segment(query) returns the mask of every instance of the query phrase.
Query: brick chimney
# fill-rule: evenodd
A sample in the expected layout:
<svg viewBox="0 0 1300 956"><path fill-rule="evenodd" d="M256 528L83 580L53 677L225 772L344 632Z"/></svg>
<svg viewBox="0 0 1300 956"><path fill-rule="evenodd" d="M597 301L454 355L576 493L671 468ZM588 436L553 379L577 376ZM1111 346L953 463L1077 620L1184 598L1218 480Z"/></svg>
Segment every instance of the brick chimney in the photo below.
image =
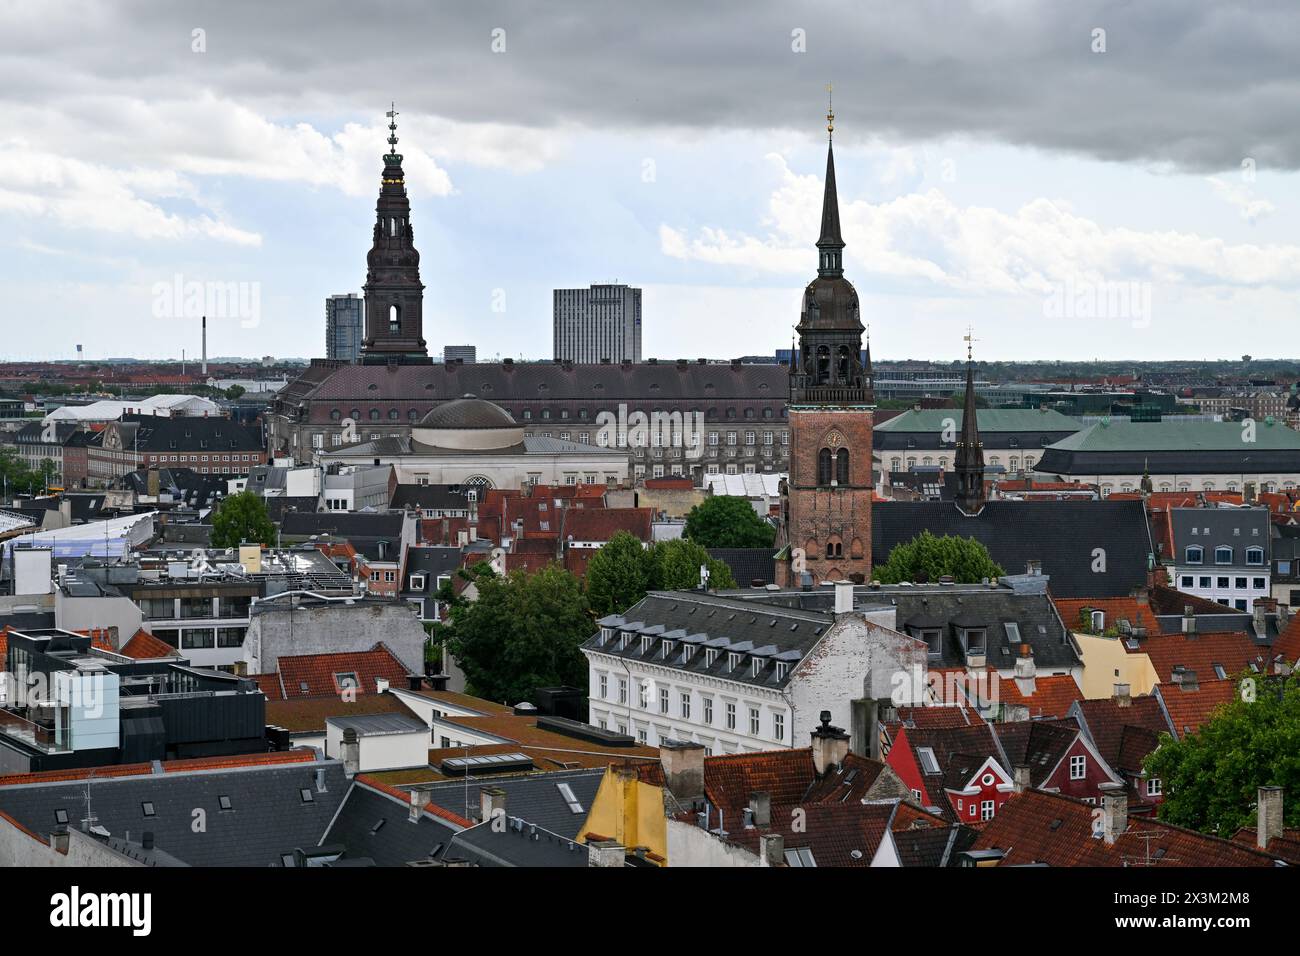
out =
<svg viewBox="0 0 1300 956"><path fill-rule="evenodd" d="M429 791L417 789L410 791L409 812L408 818L410 822L418 822L425 808L429 805L431 798Z"/></svg>
<svg viewBox="0 0 1300 956"><path fill-rule="evenodd" d="M1028 765L1014 766L1013 775L1014 789L1016 793L1022 793L1031 788L1031 769Z"/></svg>
<svg viewBox="0 0 1300 956"><path fill-rule="evenodd" d="M1128 819L1127 794L1123 784L1103 784L1098 788L1102 790L1102 837L1107 844L1114 844L1117 838L1127 829Z"/></svg>
<svg viewBox="0 0 1300 956"><path fill-rule="evenodd" d="M754 827L765 828L771 826L771 796L769 791L759 791L749 794L749 808L751 812Z"/></svg>
<svg viewBox="0 0 1300 956"><path fill-rule="evenodd" d="M1273 786L1266 786L1258 788L1257 805L1257 847L1266 851L1271 840L1284 834L1283 800L1284 792L1283 787Z"/></svg>
<svg viewBox="0 0 1300 956"><path fill-rule="evenodd" d="M841 767L849 752L850 736L841 729L830 725L831 711L822 711L820 715L821 725L811 733L812 743L812 755L817 778L821 778L829 771Z"/></svg>
<svg viewBox="0 0 1300 956"><path fill-rule="evenodd" d="M1122 708L1131 706L1131 689L1129 683L1114 683L1113 698L1116 705Z"/></svg>
<svg viewBox="0 0 1300 956"><path fill-rule="evenodd" d="M1027 643L1022 643L1019 647L1019 654L1015 662L1014 675L1017 679L1032 680L1036 677L1036 668L1034 660L1032 646Z"/></svg>
<svg viewBox="0 0 1300 956"><path fill-rule="evenodd" d="M767 866L785 866L784 851L784 840L782 834L765 834L760 837L760 853L762 865Z"/></svg>
<svg viewBox="0 0 1300 956"><path fill-rule="evenodd" d="M704 775L704 745L688 741L666 740L660 743L660 756L666 787L677 801L684 806L689 807L705 798Z"/></svg>

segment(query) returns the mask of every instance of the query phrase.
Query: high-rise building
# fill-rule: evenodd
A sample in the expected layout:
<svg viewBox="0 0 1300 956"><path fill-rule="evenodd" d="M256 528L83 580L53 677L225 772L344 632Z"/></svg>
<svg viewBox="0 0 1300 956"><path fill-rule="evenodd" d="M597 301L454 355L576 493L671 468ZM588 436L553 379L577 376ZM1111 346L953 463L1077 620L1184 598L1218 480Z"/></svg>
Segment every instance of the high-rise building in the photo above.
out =
<svg viewBox="0 0 1300 956"><path fill-rule="evenodd" d="M553 355L555 360L582 364L617 363L626 361L640 362L642 357L642 290L624 284L593 285L586 289L556 289L553 294Z"/></svg>
<svg viewBox="0 0 1300 956"><path fill-rule="evenodd" d="M443 350L443 358L445 362L455 362L459 361L465 364L474 364L476 361L476 347L467 345L446 345Z"/></svg>
<svg viewBox="0 0 1300 956"><path fill-rule="evenodd" d="M405 186L401 155L397 153L396 112L389 110L389 152L383 156L384 165L373 233L373 244L367 258L367 275L364 287L366 327L361 352L361 364L428 364L430 360L422 333L422 285L419 274L419 254L413 243L413 231L410 220L410 205Z"/></svg>
<svg viewBox="0 0 1300 956"><path fill-rule="evenodd" d="M813 582L870 579L872 548L872 431L874 402L869 351L864 356L858 294L844 275L842 256L845 245L841 235L832 147L829 138L817 276L806 288L790 374L789 423L791 438L790 470L782 498L783 560L778 562L778 583L789 586L803 583L807 574ZM833 133L833 113L828 111L828 133Z"/></svg>
<svg viewBox="0 0 1300 956"><path fill-rule="evenodd" d="M364 329L364 315L363 300L353 293L329 296L326 300L326 358L355 362L359 359Z"/></svg>

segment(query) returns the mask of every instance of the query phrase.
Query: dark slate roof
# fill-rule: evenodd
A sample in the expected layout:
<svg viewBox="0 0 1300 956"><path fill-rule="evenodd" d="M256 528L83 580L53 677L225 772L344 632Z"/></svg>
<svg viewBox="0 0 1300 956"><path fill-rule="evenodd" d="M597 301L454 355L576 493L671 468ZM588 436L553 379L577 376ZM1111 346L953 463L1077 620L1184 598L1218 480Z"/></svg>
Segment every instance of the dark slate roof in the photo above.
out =
<svg viewBox="0 0 1300 956"><path fill-rule="evenodd" d="M259 429L246 427L224 418L147 416L124 416L116 426L122 430L124 440L128 446L140 452L161 452L177 449L193 451L203 449L214 451L261 451L265 446ZM104 431L99 433L101 444Z"/></svg>
<svg viewBox="0 0 1300 956"><path fill-rule="evenodd" d="M200 509L216 504L218 499L225 496L228 490L227 479L220 475L206 475L187 467L158 468L160 494L167 494L193 508ZM148 472L144 470L134 470L123 475L114 483L139 495L148 495Z"/></svg>
<svg viewBox="0 0 1300 956"><path fill-rule="evenodd" d="M469 807L465 806L466 786L462 780L419 787L430 794L431 803L464 817L478 821L480 814L480 788L487 786L506 790L505 809L507 816L521 818L563 838L575 839L586 820L606 768L599 768L518 775L497 775L477 781L471 780L468 787ZM573 811L558 787L565 783L572 791L582 809L580 813Z"/></svg>
<svg viewBox="0 0 1300 956"><path fill-rule="evenodd" d="M586 847L518 818L510 817L504 829L494 829L491 824L485 823L457 833L443 855L445 860L464 859L482 867L588 867L588 851Z"/></svg>
<svg viewBox="0 0 1300 956"><path fill-rule="evenodd" d="M1028 643L1032 648L1037 668L1067 668L1079 665L1079 658L1067 630L1043 586L1045 579L1023 576L1017 579L1007 579L999 586L979 585L857 586L854 590L855 607L861 610L876 606L894 605L897 630L915 635L914 630L943 628L940 658L930 658L930 667L965 667L965 657L957 638L959 627L980 626L987 628L986 665L1002 670L1013 668L1019 644ZM776 606L820 613L829 620L834 602L833 588L822 587L811 591L791 590L728 592L753 604Z"/></svg>
<svg viewBox="0 0 1300 956"><path fill-rule="evenodd" d="M451 842L458 829L450 822L428 813L421 813L415 823L410 820L409 805L394 796L356 781L347 794L337 815L320 840L321 845L342 845L347 859L369 859L377 866L402 866L410 862L429 860L440 855Z"/></svg>
<svg viewBox="0 0 1300 956"><path fill-rule="evenodd" d="M1048 777L1061 761L1080 733L1077 723L1073 720L1027 720L991 725L1011 765L1008 770L1023 766L1030 768L1032 787L1044 786Z"/></svg>
<svg viewBox="0 0 1300 956"><path fill-rule="evenodd" d="M993 559L1010 574L1022 573L1031 559L1041 561L1042 573L1050 577L1051 592L1059 597L1100 597L1125 596L1146 584L1148 557L1154 550L1142 500L1064 501L998 501L988 501L978 515L964 515L954 504L940 501L876 502L872 510L873 564L884 564L891 550L928 530L934 534L975 538L987 547ZM1096 548L1105 552L1105 571L1093 571Z"/></svg>
<svg viewBox="0 0 1300 956"><path fill-rule="evenodd" d="M1269 570L1270 532L1269 510L1265 507L1241 508L1175 508L1169 509L1175 552L1171 557L1172 563L1189 572L1194 569L1206 574L1238 572L1264 574ZM1199 545L1203 550L1203 563L1198 565L1187 564L1186 548ZM1246 564L1246 550L1257 546L1264 552L1262 564L1250 565ZM1232 562L1219 565L1215 551L1220 545L1232 548Z"/></svg>
<svg viewBox="0 0 1300 956"><path fill-rule="evenodd" d="M40 421L33 421L20 428L13 436L14 443L21 445L29 444L46 445L52 444L65 445L70 437L78 433L80 426L75 423L55 423L55 442L45 441L46 424Z"/></svg>
<svg viewBox="0 0 1300 956"><path fill-rule="evenodd" d="M395 542L400 541L404 519L403 514L396 512L289 512L285 514L281 530L284 535L307 537L314 535L329 534L331 538L347 540L373 538L385 538Z"/></svg>
<svg viewBox="0 0 1300 956"><path fill-rule="evenodd" d="M133 840L146 830L154 833L157 847L191 866L275 866L283 853L316 845L342 801L349 784L338 760L286 764L250 765L228 769L173 772L95 778L90 785L91 806L99 825L118 838L130 833ZM69 781L0 786L0 810L43 838L57 828L56 810L66 810L71 826L78 827L86 814L86 781ZM192 826L195 808L206 811L206 832L195 833ZM316 769L324 769L325 792L316 790ZM145 817L142 805L147 801L154 803L155 816ZM223 795L230 798L232 810L221 810L219 800ZM304 803L300 790L310 790L312 801Z"/></svg>
<svg viewBox="0 0 1300 956"><path fill-rule="evenodd" d="M472 486L457 484L398 484L395 489L389 505L395 509L413 508L419 510L467 511L471 505L467 496Z"/></svg>
<svg viewBox="0 0 1300 956"><path fill-rule="evenodd" d="M405 575L402 584L402 595L407 596L435 596L438 589L438 575L451 575L461 564L463 553L462 548L454 547L435 546L431 547L412 547L407 550ZM415 591L410 589L410 577L413 573L426 575L423 591Z"/></svg>
<svg viewBox="0 0 1300 956"><path fill-rule="evenodd" d="M710 556L727 564L737 585L743 588L758 583L764 586L775 582L775 551L771 548L717 548L707 550Z"/></svg>
<svg viewBox="0 0 1300 956"><path fill-rule="evenodd" d="M283 522L286 515L295 512L312 514L316 512L319 506L320 500L317 496L276 496L263 499L267 508L268 515L273 522Z"/></svg>
<svg viewBox="0 0 1300 956"><path fill-rule="evenodd" d="M796 663L810 651L835 622L833 614L785 607L763 606L739 596L723 596L699 592L652 592L622 615L609 615L597 623L613 629L611 638L603 644L600 631L582 645L586 649L623 658L650 660L671 668L759 686L780 687L787 685ZM665 639L675 642L673 652L665 659L661 653ZM741 653L741 662L733 671L728 663L730 653ZM753 675L751 663L756 656L764 662L757 676ZM777 660L789 664L783 677L776 676ZM634 635L625 648L619 648L623 631ZM713 664L707 664L707 649L717 650ZM653 637L648 650L642 650L642 636ZM694 649L689 661L683 660L686 645Z"/></svg>

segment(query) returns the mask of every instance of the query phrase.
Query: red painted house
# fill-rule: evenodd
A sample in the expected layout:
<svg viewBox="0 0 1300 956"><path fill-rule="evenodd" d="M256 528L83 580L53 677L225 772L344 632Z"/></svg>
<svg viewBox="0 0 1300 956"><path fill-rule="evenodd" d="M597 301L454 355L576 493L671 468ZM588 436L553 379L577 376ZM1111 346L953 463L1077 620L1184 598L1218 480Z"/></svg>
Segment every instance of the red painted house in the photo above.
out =
<svg viewBox="0 0 1300 956"><path fill-rule="evenodd" d="M980 723L972 726L930 728L913 726L900 728L886 762L912 791L914 796L923 806L937 808L946 818L976 825L991 818L1014 791L1014 780L1002 764L998 744L989 724Z"/></svg>

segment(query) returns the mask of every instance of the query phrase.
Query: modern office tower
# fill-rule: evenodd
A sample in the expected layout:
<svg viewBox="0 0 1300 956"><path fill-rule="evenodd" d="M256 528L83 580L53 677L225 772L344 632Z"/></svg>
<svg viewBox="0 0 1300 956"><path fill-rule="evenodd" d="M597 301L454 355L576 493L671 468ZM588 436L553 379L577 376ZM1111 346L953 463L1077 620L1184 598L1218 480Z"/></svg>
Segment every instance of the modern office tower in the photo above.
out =
<svg viewBox="0 0 1300 956"><path fill-rule="evenodd" d="M605 360L614 363L626 361L641 362L642 334L641 289L617 284L593 285L586 289L554 289L553 332L554 360L597 365Z"/></svg>
<svg viewBox="0 0 1300 956"><path fill-rule="evenodd" d="M364 326L363 300L354 293L329 296L326 301L326 356L330 359L337 359L355 363L359 357L362 343Z"/></svg>
<svg viewBox="0 0 1300 956"><path fill-rule="evenodd" d="M459 361L465 364L474 364L476 361L476 347L467 345L446 345L443 350L443 358L445 362L454 362Z"/></svg>

